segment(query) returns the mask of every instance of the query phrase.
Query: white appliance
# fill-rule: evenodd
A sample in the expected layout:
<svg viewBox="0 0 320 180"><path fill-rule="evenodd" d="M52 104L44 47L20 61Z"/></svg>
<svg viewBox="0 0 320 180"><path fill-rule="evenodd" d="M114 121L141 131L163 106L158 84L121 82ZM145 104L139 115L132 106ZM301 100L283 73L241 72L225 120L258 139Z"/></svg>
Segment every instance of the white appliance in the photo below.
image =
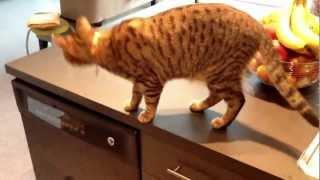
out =
<svg viewBox="0 0 320 180"><path fill-rule="evenodd" d="M80 16L86 16L90 23L101 23L104 19L109 19L136 8L151 4L152 0L89 0L60 0L61 15L66 18L74 20Z"/></svg>
<svg viewBox="0 0 320 180"><path fill-rule="evenodd" d="M319 179L319 153L320 149L319 142L319 132L318 132L312 141L302 154L298 160L297 163L300 168L304 171L304 173L310 176L315 179Z"/></svg>

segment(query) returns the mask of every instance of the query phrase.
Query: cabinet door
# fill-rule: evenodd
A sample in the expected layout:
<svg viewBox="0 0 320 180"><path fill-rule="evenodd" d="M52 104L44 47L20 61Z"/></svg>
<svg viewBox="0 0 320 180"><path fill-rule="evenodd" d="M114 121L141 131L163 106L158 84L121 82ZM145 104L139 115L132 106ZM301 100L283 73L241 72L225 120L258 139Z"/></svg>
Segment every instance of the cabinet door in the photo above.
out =
<svg viewBox="0 0 320 180"><path fill-rule="evenodd" d="M157 178L151 175L146 172L142 171L142 180L159 180L159 178Z"/></svg>
<svg viewBox="0 0 320 180"><path fill-rule="evenodd" d="M17 98L17 102L21 113L27 140L37 180L86 180L90 179L97 180L118 180L131 179L136 180L140 179L140 174L138 154L138 131L134 129L115 122L110 118L98 115L79 106L70 103L53 95L45 94L18 83L14 85Z"/></svg>
<svg viewBox="0 0 320 180"><path fill-rule="evenodd" d="M86 180L90 179L99 180L111 179L109 180L139 179L139 170L138 166L129 163L120 158L114 153L111 151L107 151L103 149L85 142L80 139L61 131L58 131L53 127L36 118L25 115L22 117L31 156L37 180Z"/></svg>

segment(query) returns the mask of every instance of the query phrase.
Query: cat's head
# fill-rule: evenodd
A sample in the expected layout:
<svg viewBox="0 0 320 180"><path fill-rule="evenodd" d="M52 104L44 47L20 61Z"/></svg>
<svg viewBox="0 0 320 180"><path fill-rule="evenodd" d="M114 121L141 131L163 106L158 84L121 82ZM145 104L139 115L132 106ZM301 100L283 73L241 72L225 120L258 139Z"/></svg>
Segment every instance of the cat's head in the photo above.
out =
<svg viewBox="0 0 320 180"><path fill-rule="evenodd" d="M93 29L88 21L85 17L79 17L76 22L76 26L75 30L76 31L64 36L58 35L53 35L52 38L53 42L62 49L66 60L72 64L78 65L82 65L95 63L95 59L94 56L96 52L97 40L99 33Z"/></svg>

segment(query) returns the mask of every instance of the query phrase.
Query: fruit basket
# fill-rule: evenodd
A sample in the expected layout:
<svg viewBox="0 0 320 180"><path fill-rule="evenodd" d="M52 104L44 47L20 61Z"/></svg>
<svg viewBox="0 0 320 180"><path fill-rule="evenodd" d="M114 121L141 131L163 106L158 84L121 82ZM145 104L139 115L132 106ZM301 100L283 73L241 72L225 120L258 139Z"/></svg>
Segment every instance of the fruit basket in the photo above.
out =
<svg viewBox="0 0 320 180"><path fill-rule="evenodd" d="M278 53L280 58L279 60L288 74L289 76L289 81L298 88L310 86L318 81L319 77L320 38L320 21L318 16L312 14L311 10L307 8L307 2L304 0L293 0L289 8L275 11L262 18L261 22L264 26L265 32L272 40L274 48ZM257 56L252 59L249 65L250 71L258 76L261 81L266 84L272 85L268 76L269 76L265 66L259 60Z"/></svg>
<svg viewBox="0 0 320 180"><path fill-rule="evenodd" d="M298 88L302 88L310 86L318 81L319 73L319 61L316 61L310 57L306 56L300 56L294 57L290 59L287 61L281 61L281 63L284 69L287 73L289 77L288 79L290 83L291 83ZM253 58L250 63L249 65L249 69L252 73L256 74L263 83L268 85L272 85L272 84L269 79L268 74L266 70L266 66L261 63L257 59Z"/></svg>

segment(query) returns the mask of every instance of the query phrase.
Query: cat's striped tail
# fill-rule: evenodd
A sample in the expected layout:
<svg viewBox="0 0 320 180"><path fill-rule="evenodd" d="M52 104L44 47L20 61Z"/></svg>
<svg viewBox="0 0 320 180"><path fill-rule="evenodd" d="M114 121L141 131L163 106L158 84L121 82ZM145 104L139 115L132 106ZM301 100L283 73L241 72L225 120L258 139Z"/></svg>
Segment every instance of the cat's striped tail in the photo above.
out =
<svg viewBox="0 0 320 180"><path fill-rule="evenodd" d="M261 55L260 59L265 66L269 74L269 78L276 88L280 93L287 101L291 106L293 108L299 112L308 122L314 126L319 126L319 118L317 114L310 105L301 94L293 85L289 83L288 78L288 74L284 70L279 60L280 58L278 54L274 48L271 40L264 34L260 45L259 52L257 56Z"/></svg>

